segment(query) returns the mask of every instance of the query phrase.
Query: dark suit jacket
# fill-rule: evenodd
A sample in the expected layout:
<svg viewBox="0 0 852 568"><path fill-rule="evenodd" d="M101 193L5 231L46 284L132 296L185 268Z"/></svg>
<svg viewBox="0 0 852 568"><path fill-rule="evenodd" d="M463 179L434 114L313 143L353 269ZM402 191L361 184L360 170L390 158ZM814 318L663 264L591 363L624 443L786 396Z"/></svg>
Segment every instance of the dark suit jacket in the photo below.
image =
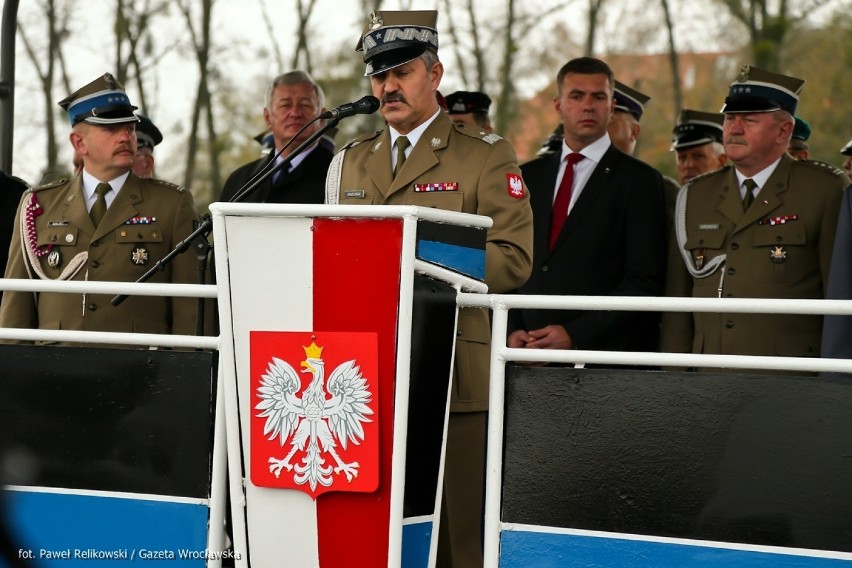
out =
<svg viewBox="0 0 852 568"><path fill-rule="evenodd" d="M553 193L561 156L558 152L535 159L520 167L530 192L534 223L534 253L532 275L518 293L543 295L660 296L664 290L666 254L666 223L663 184L660 174L648 165L610 146L588 180L572 210L553 249L548 246ZM511 310L510 315L510 331L517 329L535 330L554 323L564 326L577 348L600 350L657 350L659 314L636 312L532 310Z"/></svg>
<svg viewBox="0 0 852 568"><path fill-rule="evenodd" d="M319 204L324 203L326 174L333 155L326 147L320 144L314 148L296 168L288 173L281 175L274 187L270 177L248 195L242 202L264 203ZM274 158L274 152L270 155L240 167L231 174L225 184L220 201L228 201L259 171Z"/></svg>

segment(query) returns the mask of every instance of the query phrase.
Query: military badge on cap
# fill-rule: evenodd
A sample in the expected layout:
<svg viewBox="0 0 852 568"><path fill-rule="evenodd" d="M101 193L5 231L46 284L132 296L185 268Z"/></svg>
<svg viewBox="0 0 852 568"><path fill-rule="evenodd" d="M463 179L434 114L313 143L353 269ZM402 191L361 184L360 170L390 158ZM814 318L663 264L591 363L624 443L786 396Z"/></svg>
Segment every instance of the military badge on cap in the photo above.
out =
<svg viewBox="0 0 852 568"><path fill-rule="evenodd" d="M615 109L620 111L629 113L638 121L640 120L644 111L644 106L650 100L650 96L644 94L616 80L614 83L614 91Z"/></svg>
<svg viewBox="0 0 852 568"><path fill-rule="evenodd" d="M132 105L122 86L111 74L107 73L81 88L58 103L61 108L67 112L72 126L80 122L103 125L133 122L139 121L134 113L137 107Z"/></svg>
<svg viewBox="0 0 852 568"><path fill-rule="evenodd" d="M735 81L730 84L729 92L721 112L726 113L757 113L784 110L794 116L804 80L768 71L751 66L745 64L740 71Z"/></svg>
<svg viewBox="0 0 852 568"><path fill-rule="evenodd" d="M356 51L363 51L363 57L366 65L365 76L370 76L384 72L414 60L427 50L438 53L437 11L391 11L383 10L371 12L368 22L356 47Z"/></svg>
<svg viewBox="0 0 852 568"><path fill-rule="evenodd" d="M670 150L679 150L703 145L714 142L722 143L724 114L705 112L688 109L682 109L673 132L673 142Z"/></svg>

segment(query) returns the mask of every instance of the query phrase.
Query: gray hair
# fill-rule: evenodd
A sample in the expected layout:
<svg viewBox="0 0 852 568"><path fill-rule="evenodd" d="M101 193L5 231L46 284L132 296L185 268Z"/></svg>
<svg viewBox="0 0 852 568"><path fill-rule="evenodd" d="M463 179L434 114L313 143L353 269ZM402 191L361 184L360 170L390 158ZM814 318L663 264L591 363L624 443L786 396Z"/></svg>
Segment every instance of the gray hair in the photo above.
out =
<svg viewBox="0 0 852 568"><path fill-rule="evenodd" d="M294 85L303 83L307 83L311 85L315 93L319 108L323 108L325 96L322 89L306 71L299 70L295 70L276 76L268 87L265 100L266 108L271 110L272 95L276 87L283 85Z"/></svg>
<svg viewBox="0 0 852 568"><path fill-rule="evenodd" d="M427 71L431 69L434 65L440 61L437 53L427 49L419 56L424 62L426 66Z"/></svg>

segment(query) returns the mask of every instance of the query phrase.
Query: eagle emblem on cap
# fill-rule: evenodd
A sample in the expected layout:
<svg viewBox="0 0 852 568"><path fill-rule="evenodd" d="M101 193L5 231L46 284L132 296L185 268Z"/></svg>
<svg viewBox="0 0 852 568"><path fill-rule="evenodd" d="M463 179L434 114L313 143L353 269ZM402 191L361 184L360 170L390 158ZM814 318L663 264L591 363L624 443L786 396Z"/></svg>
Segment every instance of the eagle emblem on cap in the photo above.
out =
<svg viewBox="0 0 852 568"><path fill-rule="evenodd" d="M384 24L380 13L374 11L370 13L369 21L369 30L373 31L383 27Z"/></svg>
<svg viewBox="0 0 852 568"><path fill-rule="evenodd" d="M738 82L745 82L749 80L750 66L746 63L741 69L737 79Z"/></svg>

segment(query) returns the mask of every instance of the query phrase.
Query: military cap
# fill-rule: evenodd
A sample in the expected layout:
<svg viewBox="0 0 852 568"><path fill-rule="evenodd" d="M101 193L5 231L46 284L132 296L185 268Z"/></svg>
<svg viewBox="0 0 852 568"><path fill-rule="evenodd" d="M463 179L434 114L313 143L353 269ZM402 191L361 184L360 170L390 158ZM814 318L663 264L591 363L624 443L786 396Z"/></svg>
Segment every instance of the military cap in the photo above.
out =
<svg viewBox="0 0 852 568"><path fill-rule="evenodd" d="M80 122L103 125L134 122L139 120L134 113L137 107L132 105L123 87L110 73L106 73L73 93L58 103L61 108L67 112L72 126Z"/></svg>
<svg viewBox="0 0 852 568"><path fill-rule="evenodd" d="M489 96L484 93L480 92L456 91L446 97L449 114L463 114L477 112L488 112L492 101Z"/></svg>
<svg viewBox="0 0 852 568"><path fill-rule="evenodd" d="M363 58L366 65L365 76L370 76L384 72L414 60L427 50L438 53L437 11L393 11L383 10L371 12L368 22L356 47L356 51L363 51Z"/></svg>
<svg viewBox="0 0 852 568"><path fill-rule="evenodd" d="M850 140L841 148L840 153L844 155L852 155L852 138L850 138Z"/></svg>
<svg viewBox="0 0 852 568"><path fill-rule="evenodd" d="M792 138L804 141L808 140L811 134L811 128L808 122L798 116L794 116L795 123L794 128L792 134Z"/></svg>
<svg viewBox="0 0 852 568"><path fill-rule="evenodd" d="M778 110L785 110L794 116L801 89L805 82L804 80L768 71L751 66L745 64L740 71L735 81L730 84L729 92L721 112L728 113L749 113L770 112Z"/></svg>
<svg viewBox="0 0 852 568"><path fill-rule="evenodd" d="M671 150L678 150L702 145L714 142L722 143L724 114L705 112L688 109L682 109L673 132L674 136Z"/></svg>
<svg viewBox="0 0 852 568"><path fill-rule="evenodd" d="M152 149L162 141L163 137L160 131L148 117L140 113L141 114L137 114L139 121L136 127L137 141L137 147L148 147Z"/></svg>
<svg viewBox="0 0 852 568"><path fill-rule="evenodd" d="M644 106L650 99L650 97L615 80L614 91L615 109L621 111L630 113L639 121L644 111Z"/></svg>

